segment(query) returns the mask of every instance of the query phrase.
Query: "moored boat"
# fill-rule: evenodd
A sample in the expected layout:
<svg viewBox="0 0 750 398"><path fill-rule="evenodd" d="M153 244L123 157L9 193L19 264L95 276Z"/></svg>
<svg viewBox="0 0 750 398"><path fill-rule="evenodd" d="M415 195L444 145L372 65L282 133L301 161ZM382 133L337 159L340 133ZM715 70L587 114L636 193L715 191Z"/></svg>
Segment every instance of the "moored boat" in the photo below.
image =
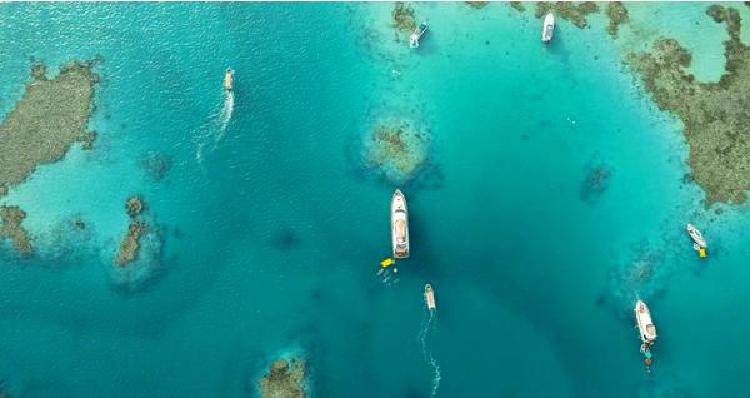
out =
<svg viewBox="0 0 750 398"><path fill-rule="evenodd" d="M425 303L426 303L428 309L431 310L435 310L436 308L436 304L434 295L434 291L430 284L426 284L424 290Z"/></svg>
<svg viewBox="0 0 750 398"><path fill-rule="evenodd" d="M396 189L393 195L391 205L391 227L392 241L393 257L397 259L409 257L409 245L408 215L405 197L400 190Z"/></svg>
<svg viewBox="0 0 750 398"><path fill-rule="evenodd" d="M234 72L231 68L227 68L225 72L224 82L224 86L225 90L230 91L234 90L233 89L233 80Z"/></svg>
<svg viewBox="0 0 750 398"><path fill-rule="evenodd" d="M555 16L551 13L547 13L544 19L542 34L542 42L549 43L552 39L553 35L555 26Z"/></svg>
<svg viewBox="0 0 750 398"><path fill-rule="evenodd" d="M635 305L635 315L641 340L646 346L650 346L656 339L656 329L651 318L650 312L645 302L639 299Z"/></svg>
<svg viewBox="0 0 750 398"><path fill-rule="evenodd" d="M420 46L420 42L419 42L421 38L427 30L428 27L426 23L423 23L415 28L414 32L410 35L409 44L410 48L415 49Z"/></svg>
<svg viewBox="0 0 750 398"><path fill-rule="evenodd" d="M686 225L686 229L691 238L694 242L693 246L695 250L699 252L700 257L705 257L706 255L707 244L705 239L700 231L696 227L689 223Z"/></svg>

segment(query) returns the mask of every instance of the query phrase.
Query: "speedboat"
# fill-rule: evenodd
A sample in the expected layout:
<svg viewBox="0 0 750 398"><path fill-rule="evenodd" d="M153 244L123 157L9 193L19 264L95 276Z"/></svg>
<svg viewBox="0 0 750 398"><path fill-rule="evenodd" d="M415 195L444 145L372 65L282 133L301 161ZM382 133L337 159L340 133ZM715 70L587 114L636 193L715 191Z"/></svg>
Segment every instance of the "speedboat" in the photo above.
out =
<svg viewBox="0 0 750 398"><path fill-rule="evenodd" d="M552 13L548 13L545 17L544 20L542 34L542 42L549 43L552 39L555 26L555 18Z"/></svg>
<svg viewBox="0 0 750 398"><path fill-rule="evenodd" d="M405 197L400 190L396 189L393 195L391 205L391 229L392 239L393 257L397 259L409 258L409 241L408 220L408 216Z"/></svg>
<svg viewBox="0 0 750 398"><path fill-rule="evenodd" d="M421 24L415 28L414 32L410 35L409 44L410 48L414 49L418 48L420 44L419 41L424 33L425 33L428 27L426 23Z"/></svg>
<svg viewBox="0 0 750 398"><path fill-rule="evenodd" d="M706 257L706 250L707 246L706 241L702 234L696 227L689 223L686 226L686 228L688 233L694 242L693 246L695 250L699 252L700 257Z"/></svg>
<svg viewBox="0 0 750 398"><path fill-rule="evenodd" d="M635 315L641 339L645 346L649 346L656 340L656 328L652 321L649 309L643 301L639 299L635 305Z"/></svg>
<svg viewBox="0 0 750 398"><path fill-rule="evenodd" d="M230 91L234 90L233 89L233 80L234 72L231 68L227 68L225 72L224 82L224 86L225 90Z"/></svg>
<svg viewBox="0 0 750 398"><path fill-rule="evenodd" d="M432 310L436 309L436 305L434 296L434 292L430 284L426 284L424 290L424 295L426 304L428 309Z"/></svg>

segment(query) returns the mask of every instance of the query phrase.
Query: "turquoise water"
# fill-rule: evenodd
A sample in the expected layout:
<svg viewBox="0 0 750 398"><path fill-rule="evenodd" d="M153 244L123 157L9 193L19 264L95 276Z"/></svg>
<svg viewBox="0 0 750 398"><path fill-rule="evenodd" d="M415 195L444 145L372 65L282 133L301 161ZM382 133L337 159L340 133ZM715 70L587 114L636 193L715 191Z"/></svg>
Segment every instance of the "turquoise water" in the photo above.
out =
<svg viewBox="0 0 750 398"><path fill-rule="evenodd" d="M22 94L32 57L55 67L71 59L101 58L95 69L102 76L91 126L100 133L93 152L74 147L62 161L42 167L1 201L23 207L38 255L19 260L7 244L0 248L0 377L14 397L258 396L255 384L273 358L301 354L309 364L309 388L315 397L529 397L696 397L743 396L750 359L741 347L750 330L746 231L750 223L748 208L704 209L700 188L683 182L687 152L679 121L655 109L621 63L621 55L661 35L675 36L696 51L694 69L699 78L716 79L721 72L723 29L702 14L705 4L633 4L633 22L615 42L606 35L604 17L592 16L592 28L583 30L561 21L550 49L539 44L539 21L499 3L476 11L460 3L414 5L433 28L417 53L393 41L389 4L0 4L0 55L0 112L7 113ZM364 165L362 142L369 129L384 115L407 118L430 130L429 162L413 180L399 186ZM145 196L150 220L161 228L130 275L113 270L111 259L128 222L122 203L135 192ZM412 258L399 264L400 282L386 285L376 274L379 261L389 253L388 206L393 188L403 189L410 205ZM660 332L652 374L645 373L631 310L637 296L647 300ZM712 248L708 261L697 260L682 229L688 220L702 227ZM229 120L220 83L226 66L236 69L236 99ZM143 169L142 160L156 153L172 164L164 179L156 180ZM603 192L584 187L588 171L600 166L611 172ZM439 309L429 324L421 293L425 282L434 285ZM72 216L86 220L86 232L73 234L66 227Z"/></svg>

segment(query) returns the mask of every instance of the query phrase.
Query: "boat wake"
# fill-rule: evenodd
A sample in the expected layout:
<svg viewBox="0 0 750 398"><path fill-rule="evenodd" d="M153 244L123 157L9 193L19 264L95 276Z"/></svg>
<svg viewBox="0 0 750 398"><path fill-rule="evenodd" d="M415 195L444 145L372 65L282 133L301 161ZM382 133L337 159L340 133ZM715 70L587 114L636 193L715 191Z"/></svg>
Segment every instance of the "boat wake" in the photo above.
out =
<svg viewBox="0 0 750 398"><path fill-rule="evenodd" d="M427 335L432 327L435 314L435 310L429 310L429 315L427 319L423 321L421 329L418 335L425 361L429 364L433 371L432 388L430 397L435 397L441 381L441 373L439 365L433 356L427 345Z"/></svg>
<svg viewBox="0 0 750 398"><path fill-rule="evenodd" d="M225 95L222 109L212 114L207 122L200 126L196 133L193 136L197 148L195 157L198 162L201 163L208 147L211 153L217 148L218 144L222 141L229 123L232 118L235 105L235 97L234 92L228 91Z"/></svg>

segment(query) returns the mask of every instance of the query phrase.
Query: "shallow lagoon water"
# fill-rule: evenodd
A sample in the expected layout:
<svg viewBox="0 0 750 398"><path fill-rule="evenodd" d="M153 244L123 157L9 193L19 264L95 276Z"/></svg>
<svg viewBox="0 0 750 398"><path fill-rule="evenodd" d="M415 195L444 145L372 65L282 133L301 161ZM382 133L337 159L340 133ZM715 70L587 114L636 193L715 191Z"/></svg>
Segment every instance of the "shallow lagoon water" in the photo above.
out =
<svg viewBox="0 0 750 398"><path fill-rule="evenodd" d="M14 40L1 42L0 111L7 113L22 94L32 57L48 64L51 72L69 59L102 58L95 70L102 76L91 126L100 133L93 152L74 147L62 161L42 167L0 202L24 207L39 255L19 260L7 244L0 252L0 377L14 396L257 396L255 384L273 358L301 354L308 360L310 389L316 397L428 397L435 373L424 357L418 336L427 316L420 291L427 281L435 287L439 309L425 341L441 372L436 396L628 397L737 396L747 390L742 375L750 360L739 348L750 329L746 266L748 213L744 206L717 215L703 208L700 188L683 182L687 150L678 120L656 110L621 63L621 54L636 47L638 32L625 26L616 42L607 36L604 17L593 16L591 29L580 30L563 20L549 49L538 43L539 20L498 3L478 10L458 4L416 4L416 13L433 27L416 54L393 40L389 4L2 4L0 33ZM380 116L401 114L430 129L429 163L401 188L409 199L413 257L399 265L400 282L386 286L375 274L380 260L389 253L388 205L395 183L364 165L361 140ZM133 192L144 195L150 217L163 231L163 248L152 255L159 272L132 291L119 289L111 273L113 253L128 221L122 204ZM707 16L695 32L687 28L700 18L702 5L638 5L666 10L638 25L688 42L690 48L712 50L695 55L698 76L719 76L722 33ZM648 300L660 333L652 375L644 373L631 314L636 295ZM236 69L236 104L224 131L216 121L224 103L220 82L225 67ZM713 249L707 262L697 260L681 228L688 218L703 228ZM591 164L606 166L611 173L605 190L589 201L581 196ZM172 165L162 180L151 179L140 161L153 152L169 157ZM74 215L87 222L85 235L54 240L54 232ZM673 7L687 7L683 17L676 16ZM698 319L710 319L710 331Z"/></svg>

